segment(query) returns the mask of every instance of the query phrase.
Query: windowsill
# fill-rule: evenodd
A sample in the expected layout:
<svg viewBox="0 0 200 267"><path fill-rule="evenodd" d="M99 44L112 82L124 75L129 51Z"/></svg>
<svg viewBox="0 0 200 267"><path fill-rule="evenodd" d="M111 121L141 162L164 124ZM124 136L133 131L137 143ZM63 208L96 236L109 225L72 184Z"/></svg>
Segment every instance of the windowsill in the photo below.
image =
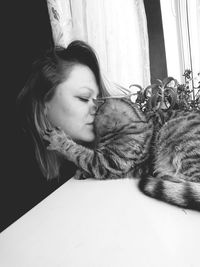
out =
<svg viewBox="0 0 200 267"><path fill-rule="evenodd" d="M200 213L194 211L184 210L147 197L137 190L137 181L133 179L124 179L99 181L91 179L77 181L72 178L0 234L0 266L40 267L49 266L85 267L92 266L98 267L113 266L117 267L148 266L176 267L199 266L198 240L200 240Z"/></svg>

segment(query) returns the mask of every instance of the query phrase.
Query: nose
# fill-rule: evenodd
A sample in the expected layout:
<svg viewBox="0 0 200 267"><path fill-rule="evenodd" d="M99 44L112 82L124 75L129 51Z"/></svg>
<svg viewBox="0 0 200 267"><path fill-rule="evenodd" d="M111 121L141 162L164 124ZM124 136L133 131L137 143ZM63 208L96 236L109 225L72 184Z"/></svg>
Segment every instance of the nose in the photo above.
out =
<svg viewBox="0 0 200 267"><path fill-rule="evenodd" d="M95 114L97 110L97 100L96 99L92 99L90 110L90 114L92 115L96 115Z"/></svg>

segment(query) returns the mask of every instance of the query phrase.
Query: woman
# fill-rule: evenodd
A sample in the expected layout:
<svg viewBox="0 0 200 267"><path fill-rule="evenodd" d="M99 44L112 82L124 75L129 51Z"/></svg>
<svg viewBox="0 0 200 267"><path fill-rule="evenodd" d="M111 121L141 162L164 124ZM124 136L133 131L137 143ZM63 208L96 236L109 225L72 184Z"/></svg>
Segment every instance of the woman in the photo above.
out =
<svg viewBox="0 0 200 267"><path fill-rule="evenodd" d="M93 100L99 96L107 96L108 94L102 78L98 61L94 51L89 45L81 41L74 41L66 48L55 48L47 53L41 58L34 63L32 73L30 77L18 98L20 117L25 128L31 133L35 146L35 152L37 161L44 176L48 179L56 178L60 177L63 158L57 152L47 150L45 141L43 139L44 132L48 129L56 126L61 128L76 141L85 145L90 145L94 140L95 136L93 130L93 123L95 112L95 106Z"/></svg>

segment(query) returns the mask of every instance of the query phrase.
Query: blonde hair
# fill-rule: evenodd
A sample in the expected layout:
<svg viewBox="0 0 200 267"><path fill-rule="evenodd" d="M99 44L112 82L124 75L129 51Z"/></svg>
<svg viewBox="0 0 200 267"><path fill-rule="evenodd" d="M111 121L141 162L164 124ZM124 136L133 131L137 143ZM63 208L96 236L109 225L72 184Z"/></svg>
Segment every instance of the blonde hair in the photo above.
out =
<svg viewBox="0 0 200 267"><path fill-rule="evenodd" d="M93 71L100 92L100 96L108 96L109 94L104 83L100 70L99 64L94 50L89 45L82 41L76 41L72 42L67 48L55 47L50 51L49 51L42 57L35 62L34 61L32 72L28 80L19 95L17 101L20 119L25 130L30 133L31 136L34 143L36 159L43 174L47 179L59 178L62 159L56 151L50 151L46 149L46 144L43 135L46 129L47 129L51 126L45 114L45 103L51 100L57 87L63 80L69 78L65 76L67 70L68 76L73 67L78 64L86 65Z"/></svg>

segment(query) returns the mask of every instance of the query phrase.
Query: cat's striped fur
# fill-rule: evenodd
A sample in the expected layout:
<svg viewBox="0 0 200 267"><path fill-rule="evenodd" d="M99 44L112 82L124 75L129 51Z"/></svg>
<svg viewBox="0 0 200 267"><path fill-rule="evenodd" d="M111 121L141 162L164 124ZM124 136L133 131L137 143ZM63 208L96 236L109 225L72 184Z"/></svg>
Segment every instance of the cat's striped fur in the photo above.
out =
<svg viewBox="0 0 200 267"><path fill-rule="evenodd" d="M153 124L151 120L147 121L146 117L136 104L132 103L128 98L111 98L105 98L102 103L100 102L95 118L94 125L96 137L96 143L94 149L91 149L76 143L62 131L54 130L44 138L50 142L49 150L56 150L63 154L67 159L75 163L82 173L84 178L91 177L98 179L117 178L121 178L129 176L134 176L139 167L143 163L147 160L149 153L148 154L153 131Z"/></svg>
<svg viewBox="0 0 200 267"><path fill-rule="evenodd" d="M155 139L153 152L154 156L154 161L153 166L154 174L141 180L139 185L141 190L146 194L150 196L178 206L191 209L198 210L200 211L200 112L180 112L164 124L159 131Z"/></svg>

